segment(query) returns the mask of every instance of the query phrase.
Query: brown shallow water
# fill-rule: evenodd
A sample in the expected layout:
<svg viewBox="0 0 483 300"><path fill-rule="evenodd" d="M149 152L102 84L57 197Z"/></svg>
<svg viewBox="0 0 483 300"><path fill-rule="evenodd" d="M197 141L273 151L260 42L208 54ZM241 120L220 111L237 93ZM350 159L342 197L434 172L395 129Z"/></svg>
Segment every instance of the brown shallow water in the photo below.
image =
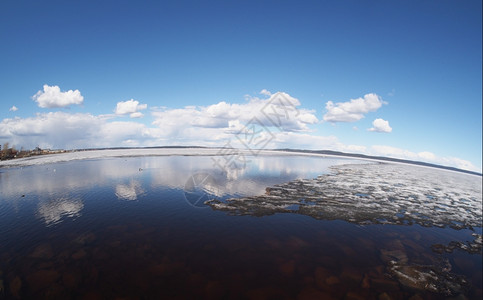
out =
<svg viewBox="0 0 483 300"><path fill-rule="evenodd" d="M469 251L481 229L480 211L473 214L453 213L447 224L436 223L442 218L434 218L435 223L402 222L357 222L341 214L340 218L317 216L302 212L300 206L320 206L292 196L297 201L267 212L267 199L246 210L229 211L201 204L193 205L191 185L187 184L194 174L212 174L213 181L204 181L204 190L197 191L207 200L214 198L221 203L264 194L267 187L330 173L329 166L352 162L313 158L257 157L244 171L233 174L218 173L209 157L145 157L91 160L13 169L2 169L0 175L0 298L11 299L279 299L480 299L482 294L482 263L481 250ZM466 194L467 201L481 201L481 188L475 200ZM437 175L450 180L459 180L447 175ZM385 209L384 218L389 219Z"/></svg>

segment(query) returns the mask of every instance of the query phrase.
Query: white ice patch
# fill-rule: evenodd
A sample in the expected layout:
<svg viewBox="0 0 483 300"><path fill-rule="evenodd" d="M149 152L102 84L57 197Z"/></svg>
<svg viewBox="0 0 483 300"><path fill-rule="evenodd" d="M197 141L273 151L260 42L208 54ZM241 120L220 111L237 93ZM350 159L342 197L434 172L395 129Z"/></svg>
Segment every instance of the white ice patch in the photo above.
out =
<svg viewBox="0 0 483 300"><path fill-rule="evenodd" d="M438 169L399 164L379 163L375 164L357 164L336 166L332 166L333 173L310 180L298 180L268 188L266 195L234 199L230 199L224 203L218 203L212 208L227 211L231 214L244 214L268 215L281 212L295 212L285 208L299 205L296 213L312 216L317 219L333 220L337 219L362 224L393 224L410 225L416 223L423 226L451 227L456 229L481 226L482 218L482 194L481 177ZM212 205L216 200L206 203Z"/></svg>

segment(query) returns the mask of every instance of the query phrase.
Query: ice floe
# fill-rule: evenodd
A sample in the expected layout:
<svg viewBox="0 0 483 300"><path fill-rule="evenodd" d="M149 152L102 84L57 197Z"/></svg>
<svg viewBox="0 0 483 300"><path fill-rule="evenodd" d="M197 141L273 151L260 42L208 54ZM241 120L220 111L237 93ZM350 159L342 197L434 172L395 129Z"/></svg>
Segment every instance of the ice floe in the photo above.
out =
<svg viewBox="0 0 483 300"><path fill-rule="evenodd" d="M457 229L479 227L482 221L482 194L481 177L449 171L399 164L379 163L332 166L332 173L319 176L314 179L301 179L267 188L264 195L229 199L225 201L214 199L205 202L214 209L226 211L232 215L253 215L260 216L278 213L296 213L310 216L317 219L332 220L342 220L359 224L396 224L405 225L418 224L424 226L449 227Z"/></svg>

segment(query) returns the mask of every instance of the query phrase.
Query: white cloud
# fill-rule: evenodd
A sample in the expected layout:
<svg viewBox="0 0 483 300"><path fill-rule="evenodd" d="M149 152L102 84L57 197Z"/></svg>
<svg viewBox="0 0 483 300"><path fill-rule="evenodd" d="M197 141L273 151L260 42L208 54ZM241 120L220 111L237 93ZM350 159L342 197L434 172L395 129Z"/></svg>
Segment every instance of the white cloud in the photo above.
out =
<svg viewBox="0 0 483 300"><path fill-rule="evenodd" d="M331 150L372 155L380 155L405 159L418 160L462 168L468 170L480 171L470 162L454 157L441 157L426 151L417 153L385 145L377 145L367 148L362 145L343 144L337 137L316 135L308 126L318 122L314 111L300 108L301 104L299 100L285 93L276 93L264 98L248 97L246 102L240 104L223 102L207 106L189 106L177 109L161 108L152 112L154 121L151 127L133 120L123 122L115 121L114 115L100 115L60 112L39 113L32 117L4 119L0 121L0 144L7 142L16 146L31 149L37 146L54 149L59 148L65 149L128 146L159 146L178 145L225 146L229 140L233 147L244 148L243 140L237 139L237 135L245 129L247 124L254 121L260 122L258 128L264 128L270 131L263 134L268 140L257 147L270 148L289 148ZM131 108L121 105L120 109L124 109L124 114L136 114L144 105L134 104Z"/></svg>
<svg viewBox="0 0 483 300"><path fill-rule="evenodd" d="M372 148L373 152L372 154L376 155L380 155L384 156L397 158L414 160L418 158L418 154L410 151L390 146L382 145L374 145L370 148Z"/></svg>
<svg viewBox="0 0 483 300"><path fill-rule="evenodd" d="M135 112L130 114L130 118L141 118L145 115L140 112Z"/></svg>
<svg viewBox="0 0 483 300"><path fill-rule="evenodd" d="M344 150L341 151L344 151L352 153L358 153L362 154L367 153L367 148L365 146L357 145L344 145Z"/></svg>
<svg viewBox="0 0 483 300"><path fill-rule="evenodd" d="M260 94L267 96L271 96L271 92L265 89L262 89L260 92Z"/></svg>
<svg viewBox="0 0 483 300"><path fill-rule="evenodd" d="M132 100L122 101L118 102L116 107L115 112L118 115L123 115L130 114L131 119L132 118L140 118L144 116L141 112L138 111L143 110L147 108L147 104L140 104L138 100L130 99Z"/></svg>
<svg viewBox="0 0 483 300"><path fill-rule="evenodd" d="M370 150L368 154L373 155L380 155L388 157L411 160L420 161L454 167L461 169L472 171L481 172L481 170L475 166L470 162L459 158L451 157L441 157L436 155L431 152L425 151L417 153L407 150L389 146L381 145L373 145Z"/></svg>
<svg viewBox="0 0 483 300"><path fill-rule="evenodd" d="M481 173L481 169L479 169L475 166L469 161L455 157L446 157L441 159L441 163L445 165L454 166L457 168L467 170L479 172Z"/></svg>
<svg viewBox="0 0 483 300"><path fill-rule="evenodd" d="M14 112L18 110L19 109L15 106L12 106L9 110L9 111L13 111Z"/></svg>
<svg viewBox="0 0 483 300"><path fill-rule="evenodd" d="M135 139L140 146L147 140L156 138L153 135L157 129L148 129L145 125L134 122L108 122L109 118L105 116L97 116L90 114L83 114L79 113L73 114L62 112L50 112L48 113L38 113L35 117L27 118L21 118L5 119L0 122L0 141L4 142L8 142L19 147L22 146L28 149L32 149L37 146L44 148L62 148L67 149L93 147L103 147L122 146L126 144L128 139Z"/></svg>
<svg viewBox="0 0 483 300"><path fill-rule="evenodd" d="M337 137L333 136L317 136L306 133L291 132L281 133L275 133L275 139L272 148L293 148L315 150L323 150L328 149L338 151L344 151L345 149L344 145L339 141Z"/></svg>
<svg viewBox="0 0 483 300"><path fill-rule="evenodd" d="M389 124L389 122L383 119L379 118L373 121L373 127L368 129L369 131L378 132L390 133L392 130L392 129Z"/></svg>
<svg viewBox="0 0 483 300"><path fill-rule="evenodd" d="M335 104L331 101L326 102L326 107L327 113L323 116L323 120L329 122L354 122L364 118L364 114L375 111L380 108L384 104L388 103L384 101L377 94L371 93L372 94L367 94L362 98L352 99L348 102L340 102Z"/></svg>
<svg viewBox="0 0 483 300"><path fill-rule="evenodd" d="M433 153L426 151L422 151L424 152L420 152L416 155L424 160L429 161L435 161L436 159L435 153L434 155Z"/></svg>
<svg viewBox="0 0 483 300"><path fill-rule="evenodd" d="M34 101L38 103L38 106L42 108L46 108L67 107L71 105L79 105L83 103L84 98L81 94L79 90L70 90L65 92L61 92L59 86L55 86L43 85L43 91L39 91L32 97Z"/></svg>
<svg viewBox="0 0 483 300"><path fill-rule="evenodd" d="M198 132L211 132L212 135L214 131L209 129L222 129L216 137L229 137L228 133L234 133L234 129L241 129L239 125L248 123L255 120L264 126L269 127L271 131L309 131L308 125L317 123L318 121L313 110L299 108L300 104L299 100L285 93L278 92L265 99L261 99L256 97L247 97L247 102L240 104L233 104L222 102L208 106L189 106L179 109L169 109L165 108L152 114L155 119L153 123L164 131L167 135L175 138L180 136L185 137L194 130ZM209 140L215 136L207 136Z"/></svg>
<svg viewBox="0 0 483 300"><path fill-rule="evenodd" d="M29 149L39 146L43 148L63 148L67 149L93 147L136 146L180 145L222 146L230 139L236 139L234 134L239 133L250 121L257 120L272 132L310 132L308 125L318 122L314 111L300 108L300 102L286 93L276 93L264 99L253 97L248 98L246 102L242 104L222 102L207 106L190 106L179 109L172 109L164 108L152 112L154 126L150 128L143 124L135 122L116 122L110 119L114 116L107 116L87 114L71 114L64 112L39 113L29 118L13 118L0 121L0 141L9 142L13 145L22 146ZM138 110L145 109L146 105L134 100L120 102L116 109L116 113L129 114L133 117L139 116Z"/></svg>

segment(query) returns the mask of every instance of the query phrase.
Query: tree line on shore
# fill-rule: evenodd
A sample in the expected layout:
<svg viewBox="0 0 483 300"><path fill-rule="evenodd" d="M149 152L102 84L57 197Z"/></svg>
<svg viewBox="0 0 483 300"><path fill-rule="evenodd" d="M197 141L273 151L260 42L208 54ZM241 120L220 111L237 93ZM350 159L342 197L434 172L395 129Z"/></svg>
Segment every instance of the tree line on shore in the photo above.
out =
<svg viewBox="0 0 483 300"><path fill-rule="evenodd" d="M8 142L1 146L0 144L0 159L3 160L8 159L15 158L18 152L14 146L10 147Z"/></svg>
<svg viewBox="0 0 483 300"><path fill-rule="evenodd" d="M43 150L38 147L32 150L27 150L22 147L21 147L19 151L15 146L12 146L7 142L2 145L0 145L0 160L5 160L19 158L45 154L55 153L62 152L61 150L52 151L50 150Z"/></svg>

